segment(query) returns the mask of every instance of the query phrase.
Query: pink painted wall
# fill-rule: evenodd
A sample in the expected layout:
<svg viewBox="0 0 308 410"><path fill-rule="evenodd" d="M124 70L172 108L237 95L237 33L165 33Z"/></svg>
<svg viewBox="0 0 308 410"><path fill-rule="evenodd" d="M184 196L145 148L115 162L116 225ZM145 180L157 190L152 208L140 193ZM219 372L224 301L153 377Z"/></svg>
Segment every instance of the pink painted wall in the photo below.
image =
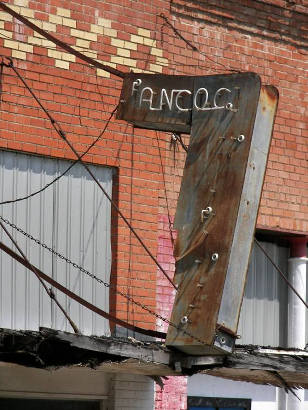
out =
<svg viewBox="0 0 308 410"><path fill-rule="evenodd" d="M164 389L162 389L156 384L155 406L155 410L187 410L187 377L170 377L164 381ZM167 272L169 277L173 278L175 269L174 264L173 249L168 217L167 215L159 215L159 222L158 252L157 257L159 262ZM173 303L175 294L174 290L166 278L162 276L159 271L157 274L157 288L156 295L157 307L156 309L157 313L164 317L169 318L171 313ZM157 321L157 330L162 331L167 331L169 325L159 319ZM172 232L173 238L175 238L175 232Z"/></svg>

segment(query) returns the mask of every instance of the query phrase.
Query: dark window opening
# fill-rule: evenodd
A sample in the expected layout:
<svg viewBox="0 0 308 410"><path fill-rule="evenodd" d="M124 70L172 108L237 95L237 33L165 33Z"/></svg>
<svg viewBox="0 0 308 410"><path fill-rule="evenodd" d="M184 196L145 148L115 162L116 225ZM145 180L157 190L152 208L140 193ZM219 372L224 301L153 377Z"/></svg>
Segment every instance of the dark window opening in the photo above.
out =
<svg viewBox="0 0 308 410"><path fill-rule="evenodd" d="M99 401L61 400L56 400L38 399L40 400L32 399L20 399L0 398L0 406L1 410L65 410L100 410L100 405Z"/></svg>
<svg viewBox="0 0 308 410"><path fill-rule="evenodd" d="M188 410L251 410L251 399L245 399L223 398L197 397L192 396L188 396Z"/></svg>

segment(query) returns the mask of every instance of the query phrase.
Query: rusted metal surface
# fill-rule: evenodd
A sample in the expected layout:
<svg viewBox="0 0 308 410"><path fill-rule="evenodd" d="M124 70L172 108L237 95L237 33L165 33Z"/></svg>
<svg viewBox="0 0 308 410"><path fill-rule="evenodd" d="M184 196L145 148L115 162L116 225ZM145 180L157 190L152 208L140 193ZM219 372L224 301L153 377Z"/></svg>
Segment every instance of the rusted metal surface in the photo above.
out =
<svg viewBox="0 0 308 410"><path fill-rule="evenodd" d="M263 86L261 90L248 161L237 220L231 250L224 289L218 317L218 325L226 329L230 332L236 333L237 331L246 277L252 245L252 240L254 233L257 216L269 150L273 126L274 117L276 112L278 100L278 92L276 88L272 86Z"/></svg>
<svg viewBox="0 0 308 410"><path fill-rule="evenodd" d="M237 74L191 77L130 74L126 79L123 86L118 116L140 127L181 132L191 132L191 136L178 203L175 224L178 234L174 252L176 261L175 281L179 286L170 322L177 326L169 327L166 344L187 353L198 355L216 353L229 353L233 350L249 257L250 253L277 101L277 93L274 87L263 88L260 96L261 84L259 76L253 73L235 73Z"/></svg>
<svg viewBox="0 0 308 410"><path fill-rule="evenodd" d="M222 93L219 106L226 106L230 101L234 105L232 110L223 109L208 111L193 110L192 121L191 139L184 171L175 222L178 233L175 249L176 267L175 279L179 286L172 314L171 321L180 326L182 322L182 328L205 343L206 347L182 331L169 328L167 336L167 345L172 346L191 354L202 354L212 350L230 351L227 335L220 334L216 341L217 319L223 291L244 181L261 86L259 77L252 73L209 76L195 79L195 89L206 88L209 95L214 95L218 89L226 89L231 91ZM234 283L235 288L240 284Z"/></svg>
<svg viewBox="0 0 308 410"><path fill-rule="evenodd" d="M158 130L189 133L191 128L191 110L185 111L177 109L176 104L181 108L191 107L192 103L192 94L194 83L194 77L184 76L159 75L145 74L128 74L124 80L119 107L117 113L117 118L125 120L132 123L138 127ZM192 93L184 92L178 95L180 90Z"/></svg>

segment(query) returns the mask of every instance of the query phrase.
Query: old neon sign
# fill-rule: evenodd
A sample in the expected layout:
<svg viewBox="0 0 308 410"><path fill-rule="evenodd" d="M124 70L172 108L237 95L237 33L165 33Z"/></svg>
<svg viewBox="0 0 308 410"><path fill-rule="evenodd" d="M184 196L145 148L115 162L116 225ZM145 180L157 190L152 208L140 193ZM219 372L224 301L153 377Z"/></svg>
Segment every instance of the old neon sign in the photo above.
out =
<svg viewBox="0 0 308 410"><path fill-rule="evenodd" d="M202 87L198 88L195 92L188 89L170 89L162 88L160 89L158 98L155 98L157 94L150 86L144 86L142 81L139 77L137 80L133 81L131 95L136 94L138 98L137 101L138 106L140 107L145 103L150 111L161 111L165 109L173 110L175 108L181 112L186 112L195 109L198 111L207 111L225 109L233 111L235 110L233 103L229 101L222 105L217 102L223 94L228 94L231 96L232 92L229 88L223 87L216 90L213 97L212 104L210 101L209 92L207 88ZM183 103L184 96L189 96L188 104L185 107ZM154 98L158 103L155 107Z"/></svg>
<svg viewBox="0 0 308 410"><path fill-rule="evenodd" d="M224 354L231 352L235 342L249 258L253 237L278 98L278 93L274 86L262 86L259 76L254 73L241 73L207 76L182 76L139 74L129 73L124 80L117 116L139 127L165 131L190 133L190 139L178 202L174 225L177 235L174 253L176 263L175 278L178 288L170 321L177 326L169 326L166 345L191 355Z"/></svg>

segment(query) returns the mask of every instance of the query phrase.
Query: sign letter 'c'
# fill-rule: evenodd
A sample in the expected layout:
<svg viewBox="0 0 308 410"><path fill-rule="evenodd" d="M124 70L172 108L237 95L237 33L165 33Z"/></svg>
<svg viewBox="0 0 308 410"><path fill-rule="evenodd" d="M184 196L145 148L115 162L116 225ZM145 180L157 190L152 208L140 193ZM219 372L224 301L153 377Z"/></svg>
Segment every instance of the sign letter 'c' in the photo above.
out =
<svg viewBox="0 0 308 410"><path fill-rule="evenodd" d="M174 92L176 92L178 91L177 95L175 99L175 104L176 108L180 111L189 111L193 108L184 108L179 106L178 104L178 100L180 96L184 93L191 95L192 94L191 91L187 90L174 90Z"/></svg>
<svg viewBox="0 0 308 410"><path fill-rule="evenodd" d="M214 107L218 109L223 108L225 108L225 106L217 106L216 100L217 96L225 92L231 93L231 91L229 89L225 88L221 88L217 90L214 97Z"/></svg>

